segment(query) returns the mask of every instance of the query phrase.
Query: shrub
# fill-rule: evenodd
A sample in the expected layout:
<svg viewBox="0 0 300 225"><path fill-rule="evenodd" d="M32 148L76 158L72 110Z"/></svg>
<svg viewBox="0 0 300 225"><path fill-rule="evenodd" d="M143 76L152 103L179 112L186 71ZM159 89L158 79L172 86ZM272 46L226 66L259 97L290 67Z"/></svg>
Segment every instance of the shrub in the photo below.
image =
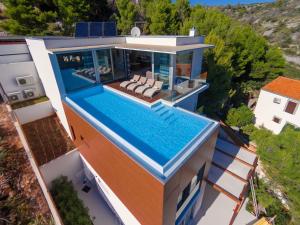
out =
<svg viewBox="0 0 300 225"><path fill-rule="evenodd" d="M233 126L242 127L248 125L252 123L254 119L254 115L253 112L245 105L243 105L238 108L231 108L228 113L227 116L226 122L230 125Z"/></svg>
<svg viewBox="0 0 300 225"><path fill-rule="evenodd" d="M290 213L283 205L280 201L281 200L277 199L269 189L269 185L262 180L260 179L255 179L254 185L255 187L256 197L259 205L263 206L266 210L266 214L265 214L261 212L260 216L270 217L274 217L276 215L275 221L275 225L287 225L291 223L291 217ZM253 208L252 195L249 195L249 201L246 207L247 211L253 212Z"/></svg>
<svg viewBox="0 0 300 225"><path fill-rule="evenodd" d="M61 176L53 181L52 184L51 193L54 200L62 218L64 225L91 225L93 224L89 216L88 212L88 208L84 207L83 202L78 198L76 190L75 190L71 181L68 181L67 177Z"/></svg>
<svg viewBox="0 0 300 225"><path fill-rule="evenodd" d="M297 222L300 221L300 194L299 190L300 184L300 177L299 173L300 167L300 154L299 156L300 148L300 131L296 129L291 126L286 126L279 135L275 135L270 131L265 129L261 129L254 131L251 135L251 140L254 140L257 145L257 152L265 170L268 175L272 180L272 182L278 185L286 196L292 217L293 222Z"/></svg>

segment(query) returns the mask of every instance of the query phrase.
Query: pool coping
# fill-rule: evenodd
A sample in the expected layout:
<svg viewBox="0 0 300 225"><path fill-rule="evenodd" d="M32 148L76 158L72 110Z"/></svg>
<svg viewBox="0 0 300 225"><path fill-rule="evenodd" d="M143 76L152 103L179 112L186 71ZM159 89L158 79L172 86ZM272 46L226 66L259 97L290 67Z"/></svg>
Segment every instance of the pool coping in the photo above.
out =
<svg viewBox="0 0 300 225"><path fill-rule="evenodd" d="M209 124L205 126L202 130L181 149L170 159L162 166L130 143L118 134L105 125L91 114L78 105L77 103L67 96L64 98L65 102L85 119L96 129L102 133L102 134L116 145L131 158L156 177L162 182L166 182L171 175L175 173L188 158L205 142L218 127L218 122L203 116L199 115L176 106L170 106L159 100L152 103L148 103L122 92L106 86L102 86L103 88L108 90L127 98L132 101L142 104L147 107L151 108L158 104L162 104L169 107L173 107L177 109L194 117L200 118L210 122Z"/></svg>

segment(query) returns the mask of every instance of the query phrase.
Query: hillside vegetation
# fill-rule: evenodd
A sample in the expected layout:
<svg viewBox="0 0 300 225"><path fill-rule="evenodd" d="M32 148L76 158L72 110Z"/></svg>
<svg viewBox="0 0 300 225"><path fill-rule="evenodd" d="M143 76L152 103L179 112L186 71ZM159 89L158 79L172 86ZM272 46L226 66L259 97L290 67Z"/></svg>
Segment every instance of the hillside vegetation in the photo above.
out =
<svg viewBox="0 0 300 225"><path fill-rule="evenodd" d="M269 41L273 45L278 45L283 50L286 60L291 64L286 68L291 76L300 78L300 0L278 0L273 3L266 3L246 5L228 6L220 8L224 13L244 23L249 24Z"/></svg>

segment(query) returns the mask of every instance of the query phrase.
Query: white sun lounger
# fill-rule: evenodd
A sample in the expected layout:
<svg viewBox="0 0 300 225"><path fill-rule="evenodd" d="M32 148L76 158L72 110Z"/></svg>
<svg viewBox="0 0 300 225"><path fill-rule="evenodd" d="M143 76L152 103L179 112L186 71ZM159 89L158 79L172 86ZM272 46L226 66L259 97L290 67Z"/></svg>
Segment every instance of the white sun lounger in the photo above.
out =
<svg viewBox="0 0 300 225"><path fill-rule="evenodd" d="M139 81L131 84L127 86L127 90L132 91L136 91L134 90L140 86L142 86L146 84L147 80L147 78L145 77L141 77Z"/></svg>
<svg viewBox="0 0 300 225"><path fill-rule="evenodd" d="M162 81L156 81L153 87L149 89L148 89L142 94L146 97L152 98L152 97L162 89L163 83Z"/></svg>
<svg viewBox="0 0 300 225"><path fill-rule="evenodd" d="M153 87L155 83L155 80L153 79L148 79L145 85L137 87L135 91L135 93L139 94L143 94L144 91L148 89Z"/></svg>
<svg viewBox="0 0 300 225"><path fill-rule="evenodd" d="M125 88L129 85L134 83L138 82L141 77L140 75L134 75L132 79L125 81L120 84L120 87Z"/></svg>

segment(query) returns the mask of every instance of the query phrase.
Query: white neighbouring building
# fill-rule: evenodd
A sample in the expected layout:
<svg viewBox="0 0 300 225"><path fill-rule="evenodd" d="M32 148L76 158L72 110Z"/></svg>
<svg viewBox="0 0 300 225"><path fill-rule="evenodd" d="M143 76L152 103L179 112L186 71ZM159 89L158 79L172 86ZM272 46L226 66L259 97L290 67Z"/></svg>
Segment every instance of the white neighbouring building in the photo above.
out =
<svg viewBox="0 0 300 225"><path fill-rule="evenodd" d="M255 117L256 119L255 123L258 127L262 126L272 131L273 133L278 134L281 132L285 125L291 124L296 127L300 127L300 110L299 106L300 102L300 80L291 79L281 76L264 86L261 90L255 111Z"/></svg>

